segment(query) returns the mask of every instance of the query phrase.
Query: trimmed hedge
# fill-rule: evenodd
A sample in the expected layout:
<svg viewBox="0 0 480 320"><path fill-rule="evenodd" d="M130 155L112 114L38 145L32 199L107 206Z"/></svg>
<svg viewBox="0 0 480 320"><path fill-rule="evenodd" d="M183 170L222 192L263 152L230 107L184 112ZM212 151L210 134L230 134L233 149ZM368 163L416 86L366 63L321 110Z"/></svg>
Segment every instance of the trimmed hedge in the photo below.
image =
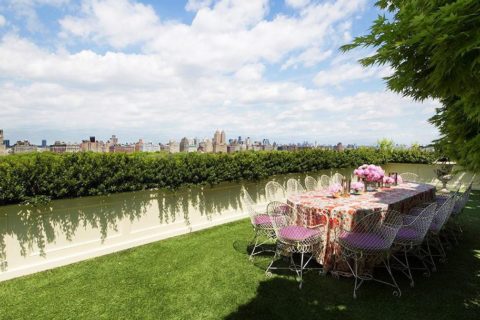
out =
<svg viewBox="0 0 480 320"><path fill-rule="evenodd" d="M86 153L66 154L38 153L0 157L0 204L18 203L36 197L53 199L96 195L155 188L175 188L188 184L214 184L225 181L256 180L278 174L315 171L323 169L347 167L353 167L365 163L383 164L387 162L414 163L431 163L434 159L434 154L416 149L382 152L373 148L361 148L356 150L347 150L343 152L311 149L293 152L281 151L259 152L243 152L232 154L210 154L190 153L168 154L159 153L151 154L143 153L127 154L108 154Z"/></svg>

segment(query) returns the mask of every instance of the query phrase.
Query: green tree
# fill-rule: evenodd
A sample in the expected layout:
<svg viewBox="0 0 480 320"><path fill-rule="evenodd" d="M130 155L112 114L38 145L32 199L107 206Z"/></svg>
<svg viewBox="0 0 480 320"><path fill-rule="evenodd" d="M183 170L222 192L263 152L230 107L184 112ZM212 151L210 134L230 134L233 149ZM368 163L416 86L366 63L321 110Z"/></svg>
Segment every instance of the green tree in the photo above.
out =
<svg viewBox="0 0 480 320"><path fill-rule="evenodd" d="M440 139L435 141L437 147L466 168L475 172L480 172L480 0L380 0L375 5L385 12L374 21L369 34L355 38L351 44L344 45L341 49L346 51L359 47L375 47L377 52L359 61L365 66L389 64L393 69L393 74L385 79L389 89L420 101L427 99L437 99L443 105L429 121L439 128L441 135Z"/></svg>

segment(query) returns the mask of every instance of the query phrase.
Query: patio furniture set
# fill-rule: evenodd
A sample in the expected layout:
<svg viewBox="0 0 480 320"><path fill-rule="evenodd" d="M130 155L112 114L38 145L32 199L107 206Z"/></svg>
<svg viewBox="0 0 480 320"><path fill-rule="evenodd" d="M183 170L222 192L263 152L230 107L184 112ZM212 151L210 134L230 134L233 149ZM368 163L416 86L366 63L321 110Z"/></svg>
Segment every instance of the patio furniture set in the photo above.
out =
<svg viewBox="0 0 480 320"><path fill-rule="evenodd" d="M337 173L330 177L323 175L317 179L310 176L305 177L305 188L297 179L289 179L284 186L275 181L268 182L265 189L268 206L260 211L246 189L242 187L241 196L243 204L249 212L254 232L254 238L251 244L250 259L267 251L265 244L269 243L274 244L274 255L266 270L267 277L279 269L292 270L297 277L300 290L303 284L303 274L308 271L315 270L322 274L330 273L336 277L345 276L354 278L353 298L357 298L357 291L366 280L374 280L388 285L394 288L393 294L401 296L401 290L395 278L396 271L406 276L414 287L414 271L420 269L426 276L436 270L438 261L445 262L447 258L446 248L458 243L462 230L458 222L458 218L467 203L472 187L471 182L462 193L459 189L453 193L436 195L434 186L417 182L418 176L411 173L399 174L398 184L368 192L356 193L345 192L341 198L332 195L331 186L340 184L346 178ZM377 277L378 267L383 267L386 271L383 278ZM289 266L279 266L281 261L287 261Z"/></svg>

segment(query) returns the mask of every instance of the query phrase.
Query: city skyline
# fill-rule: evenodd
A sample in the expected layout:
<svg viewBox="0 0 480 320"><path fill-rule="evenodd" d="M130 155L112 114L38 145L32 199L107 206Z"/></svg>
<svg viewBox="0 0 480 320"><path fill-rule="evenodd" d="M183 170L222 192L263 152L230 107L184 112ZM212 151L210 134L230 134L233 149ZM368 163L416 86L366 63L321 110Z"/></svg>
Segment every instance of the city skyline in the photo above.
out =
<svg viewBox="0 0 480 320"><path fill-rule="evenodd" d="M382 78L390 73L388 66L363 69L357 61L367 52L360 50L344 55L338 48L366 31L378 12L371 4L372 0L316 0L254 1L224 0L209 1L97 0L12 1L4 0L0 6L0 124L14 141L25 137L33 141L52 140L58 137L71 141L90 135L106 137L113 132L130 142L141 136L146 140L165 141L172 138L209 136L212 128L226 128L235 136L250 133L255 140L266 136L280 143L315 140L333 144L339 141L349 141L360 144L372 144L383 136L405 144L416 142L427 144L438 137L438 132L428 121L440 104L435 101L416 102L386 90Z"/></svg>

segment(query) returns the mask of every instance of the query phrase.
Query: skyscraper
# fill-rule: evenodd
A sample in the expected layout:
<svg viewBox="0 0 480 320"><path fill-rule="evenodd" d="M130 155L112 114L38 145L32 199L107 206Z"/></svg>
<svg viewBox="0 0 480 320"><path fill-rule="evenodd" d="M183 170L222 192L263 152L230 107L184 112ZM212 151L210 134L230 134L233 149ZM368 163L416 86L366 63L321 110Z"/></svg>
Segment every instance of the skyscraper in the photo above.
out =
<svg viewBox="0 0 480 320"><path fill-rule="evenodd" d="M226 134L224 130L222 130L221 135L221 139L220 143L225 144L226 144Z"/></svg>
<svg viewBox="0 0 480 320"><path fill-rule="evenodd" d="M42 142L41 146L42 148L46 148L47 146L47 140L43 139Z"/></svg>
<svg viewBox="0 0 480 320"><path fill-rule="evenodd" d="M0 129L0 155L4 155L6 152L6 148L4 144L3 129Z"/></svg>
<svg viewBox="0 0 480 320"><path fill-rule="evenodd" d="M221 142L221 135L219 131L218 130L214 133L213 142L214 146L216 144L220 144Z"/></svg>
<svg viewBox="0 0 480 320"><path fill-rule="evenodd" d="M218 130L217 130L214 135L213 142L213 152L216 153L225 153L227 152L226 135L225 131L222 130L221 134Z"/></svg>
<svg viewBox="0 0 480 320"><path fill-rule="evenodd" d="M189 139L185 137L181 139L180 146L180 152L189 152Z"/></svg>

